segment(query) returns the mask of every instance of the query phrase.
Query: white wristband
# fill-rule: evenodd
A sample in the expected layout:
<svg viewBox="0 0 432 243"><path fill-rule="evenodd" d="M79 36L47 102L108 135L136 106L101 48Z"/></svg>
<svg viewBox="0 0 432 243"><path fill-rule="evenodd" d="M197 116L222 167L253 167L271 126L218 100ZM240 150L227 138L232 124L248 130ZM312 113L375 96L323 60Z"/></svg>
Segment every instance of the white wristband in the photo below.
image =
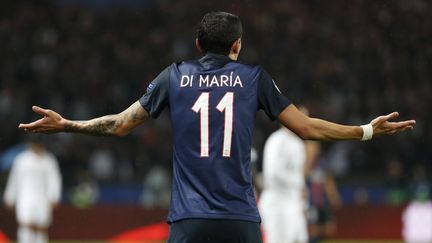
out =
<svg viewBox="0 0 432 243"><path fill-rule="evenodd" d="M361 139L363 141L372 139L373 135L373 128L372 124L368 123L370 124L362 125L361 127L363 130L363 135Z"/></svg>

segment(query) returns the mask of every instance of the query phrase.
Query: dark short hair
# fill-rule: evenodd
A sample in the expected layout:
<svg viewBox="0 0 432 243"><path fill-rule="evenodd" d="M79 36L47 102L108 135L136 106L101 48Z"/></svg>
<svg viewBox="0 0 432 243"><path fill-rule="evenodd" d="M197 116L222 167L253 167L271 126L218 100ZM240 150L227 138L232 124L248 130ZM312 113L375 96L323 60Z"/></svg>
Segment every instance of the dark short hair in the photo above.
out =
<svg viewBox="0 0 432 243"><path fill-rule="evenodd" d="M233 14L225 12L210 12L205 14L198 26L196 34L203 53L211 52L218 54L228 55L231 49L232 44L239 38L242 36L242 26L239 17Z"/></svg>

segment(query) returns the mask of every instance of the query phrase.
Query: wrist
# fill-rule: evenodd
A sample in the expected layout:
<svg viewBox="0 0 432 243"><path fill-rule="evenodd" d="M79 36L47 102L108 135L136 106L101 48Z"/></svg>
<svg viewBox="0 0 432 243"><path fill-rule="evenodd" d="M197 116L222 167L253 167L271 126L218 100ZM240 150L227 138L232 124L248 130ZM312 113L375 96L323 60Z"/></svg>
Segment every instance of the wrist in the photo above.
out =
<svg viewBox="0 0 432 243"><path fill-rule="evenodd" d="M359 127L361 127L363 131L363 135L362 136L361 141L364 141L372 139L373 135L373 128L372 124L368 123L370 124L366 124Z"/></svg>
<svg viewBox="0 0 432 243"><path fill-rule="evenodd" d="M63 118L61 122L60 123L61 125L61 129L65 132L72 132L74 127L74 122L70 120L68 120Z"/></svg>

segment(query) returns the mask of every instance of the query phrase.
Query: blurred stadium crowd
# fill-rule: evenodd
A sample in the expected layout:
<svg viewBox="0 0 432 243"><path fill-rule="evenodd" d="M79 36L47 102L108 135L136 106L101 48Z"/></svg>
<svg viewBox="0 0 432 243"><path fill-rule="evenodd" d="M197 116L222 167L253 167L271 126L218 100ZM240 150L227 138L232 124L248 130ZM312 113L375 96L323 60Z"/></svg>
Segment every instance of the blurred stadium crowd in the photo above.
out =
<svg viewBox="0 0 432 243"><path fill-rule="evenodd" d="M26 141L26 135L16 128L18 124L38 118L30 111L33 104L51 108L71 119L86 119L123 110L145 93L146 85L171 62L200 57L194 46L194 27L205 12L219 9L239 14L244 25L243 48L239 60L250 63L259 63L272 74L282 91L296 103L306 105L314 116L347 124L364 124L375 116L397 110L403 117L416 119L418 123L414 131L394 137L376 139L366 143L360 142L325 143L321 158L329 171L335 174L341 184L383 185L398 189L405 187L412 178L412 171L425 171L430 168L432 157L432 114L429 109L432 103L432 59L431 2L424 0L375 1L371 0L335 1L237 1L219 0L217 9L210 2L200 1L142 1L138 4L127 5L139 1L118 1L114 7L99 6L99 1L0 1L0 155ZM49 147L59 158L66 192L79 183L85 181L101 184L139 184L166 183L171 166L171 150L169 120L166 111L160 119L145 124L128 136L120 138L94 138L77 135L61 134L45 137ZM260 153L266 137L278 127L261 114L258 118L254 144ZM3 165L3 176L7 171L7 165Z"/></svg>

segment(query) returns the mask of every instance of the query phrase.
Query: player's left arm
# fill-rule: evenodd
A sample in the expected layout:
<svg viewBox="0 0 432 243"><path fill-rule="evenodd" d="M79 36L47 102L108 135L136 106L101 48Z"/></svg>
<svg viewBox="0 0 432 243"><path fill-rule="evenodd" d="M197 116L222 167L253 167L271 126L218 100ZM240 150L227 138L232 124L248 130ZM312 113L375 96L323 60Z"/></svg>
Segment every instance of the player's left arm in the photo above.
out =
<svg viewBox="0 0 432 243"><path fill-rule="evenodd" d="M304 175L307 177L312 169L314 165L318 159L319 153L320 155L321 147L320 142L317 141L307 140L305 142L306 161L304 169Z"/></svg>
<svg viewBox="0 0 432 243"><path fill-rule="evenodd" d="M337 209L341 207L342 203L342 198L338 190L335 178L331 174L327 173L325 177L325 182L324 186L325 190L325 193L329 201L330 205L333 209Z"/></svg>
<svg viewBox="0 0 432 243"><path fill-rule="evenodd" d="M57 206L59 203L61 199L62 185L62 178L58 164L58 162L56 158L52 155L51 154L49 161L47 165L47 178L48 182L46 186L47 186L47 195L50 201L53 208Z"/></svg>
<svg viewBox="0 0 432 243"><path fill-rule="evenodd" d="M6 209L13 211L15 207L18 190L19 170L18 166L19 162L18 163L19 156L17 156L14 160L13 164L8 177L5 190L4 192L4 196L3 198Z"/></svg>
<svg viewBox="0 0 432 243"><path fill-rule="evenodd" d="M77 133L81 133L89 135L102 136L123 136L131 132L134 128L138 126L148 119L149 115L147 111L142 107L139 101L137 101L128 108L122 112L117 114L103 116L89 120L81 121L75 121L66 119L56 112L52 110L42 108L37 106L32 107L33 111L43 116L41 119L27 124L20 124L19 128L27 132L44 133L70 132Z"/></svg>
<svg viewBox="0 0 432 243"><path fill-rule="evenodd" d="M360 126L353 126L343 125L316 118L312 118L299 111L295 105L291 104L279 114L278 119L283 125L304 139L319 140L355 140L362 139L365 129ZM377 117L370 122L371 136L393 134L412 129L415 124L415 120L408 120L396 122L389 121L396 118L400 115L396 111L387 115Z"/></svg>

